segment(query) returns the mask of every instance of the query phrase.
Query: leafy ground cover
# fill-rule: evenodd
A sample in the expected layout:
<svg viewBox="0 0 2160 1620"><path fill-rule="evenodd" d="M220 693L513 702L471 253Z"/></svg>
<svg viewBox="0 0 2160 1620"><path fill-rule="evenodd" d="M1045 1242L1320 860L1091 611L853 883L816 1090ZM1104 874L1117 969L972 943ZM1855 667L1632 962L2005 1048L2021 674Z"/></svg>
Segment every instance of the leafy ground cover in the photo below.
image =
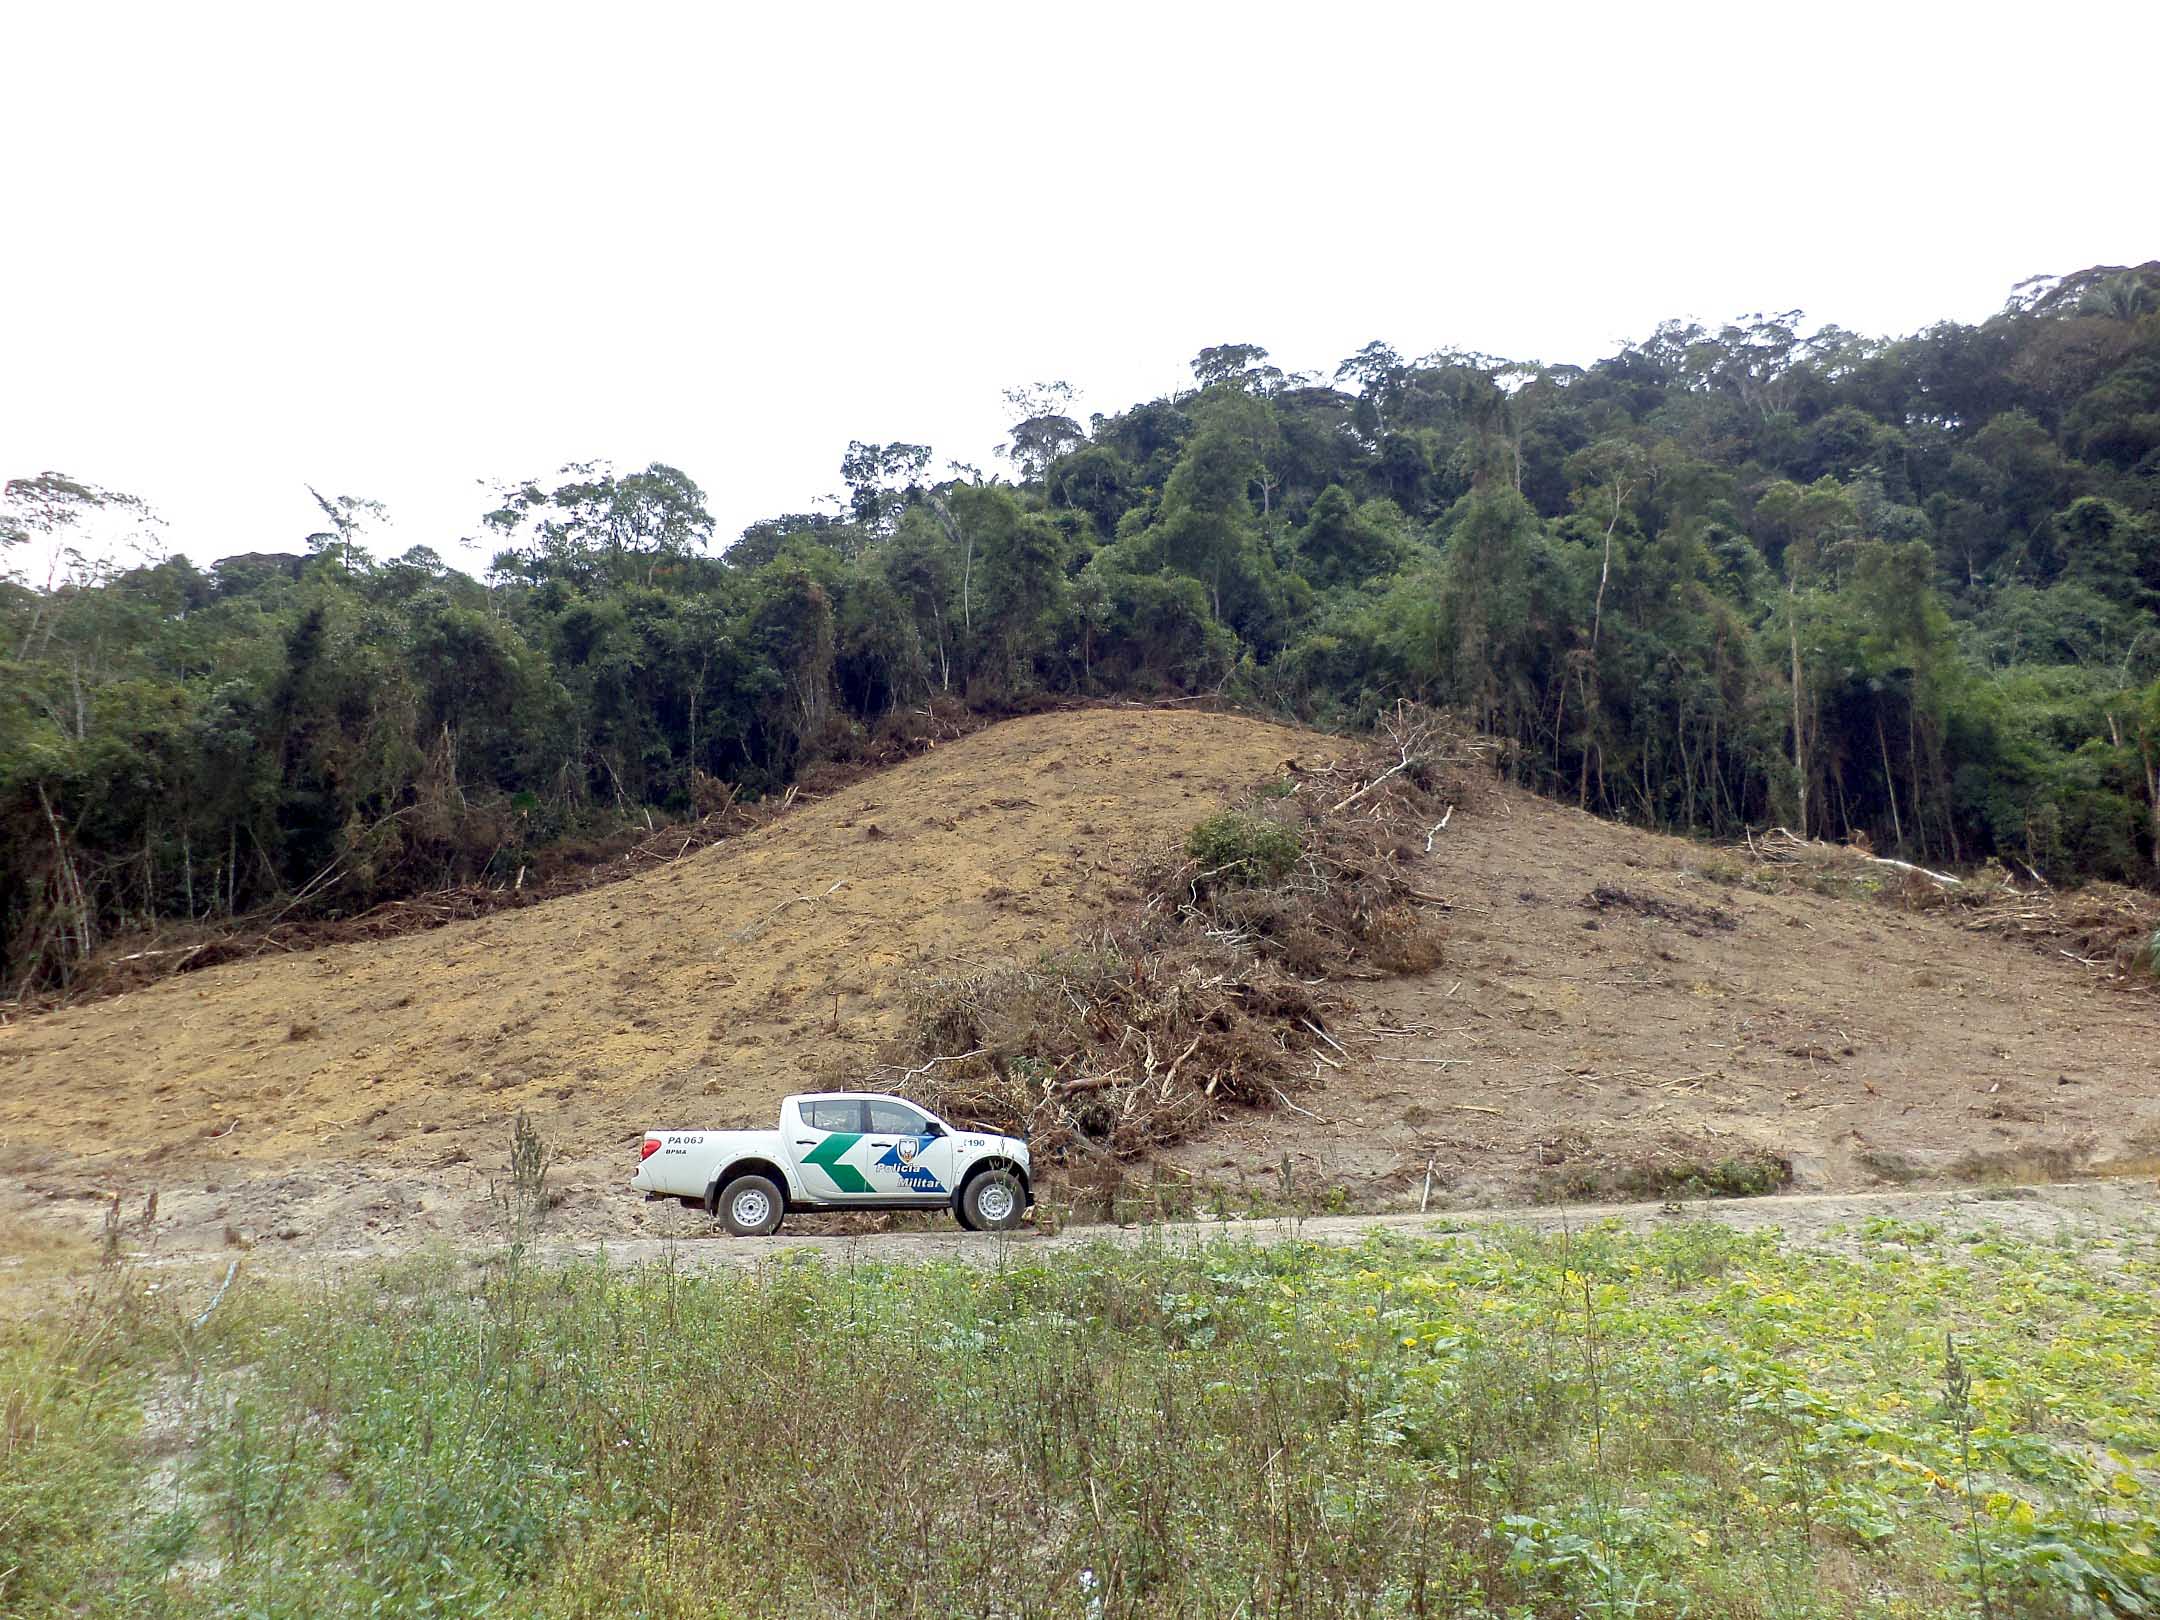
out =
<svg viewBox="0 0 2160 1620"><path fill-rule="evenodd" d="M1356 1249L1218 1242L902 1267L782 1258L739 1276L693 1277L674 1267L533 1269L515 1251L478 1275L447 1260L378 1269L338 1286L240 1282L204 1327L139 1272L115 1271L68 1310L7 1328L0 1354L0 1605L8 1615L1258 1615L1753 1616L2142 1615L2160 1609L2160 1237L2142 1230L2032 1242L1881 1220L1814 1249L1691 1222L1655 1232L1375 1239Z"/></svg>

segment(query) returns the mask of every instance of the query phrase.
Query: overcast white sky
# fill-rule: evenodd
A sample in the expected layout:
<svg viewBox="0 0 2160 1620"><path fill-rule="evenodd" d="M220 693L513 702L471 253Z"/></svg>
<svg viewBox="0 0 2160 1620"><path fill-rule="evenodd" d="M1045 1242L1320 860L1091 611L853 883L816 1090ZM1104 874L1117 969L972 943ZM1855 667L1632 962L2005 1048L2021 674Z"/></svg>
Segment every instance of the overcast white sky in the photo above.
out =
<svg viewBox="0 0 2160 1620"><path fill-rule="evenodd" d="M1111 410L1186 382L1185 360L1208 343L1258 341L1287 369L1324 369L1376 336L1411 354L1449 344L1545 361L1590 361L1666 318L1802 306L1813 319L1884 334L1989 314L2023 276L2160 254L2148 108L2160 4L2089 5L2048 14L1979 5L1747 6L1009 5L100 5L0 3L0 478L52 468L148 498L188 556L293 548L318 521L304 485L384 500L396 520L378 550L428 542L467 567L488 480L545 474L572 457L676 463L706 487L722 535L835 490L846 441L908 439L988 467L1008 384L1069 377L1087 410Z"/></svg>

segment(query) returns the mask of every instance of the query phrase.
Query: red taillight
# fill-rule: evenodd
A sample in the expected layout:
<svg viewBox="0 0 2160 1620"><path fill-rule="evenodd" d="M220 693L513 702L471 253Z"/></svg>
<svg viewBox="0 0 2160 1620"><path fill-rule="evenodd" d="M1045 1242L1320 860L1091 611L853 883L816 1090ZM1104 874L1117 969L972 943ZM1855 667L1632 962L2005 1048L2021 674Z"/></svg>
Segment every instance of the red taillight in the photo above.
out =
<svg viewBox="0 0 2160 1620"><path fill-rule="evenodd" d="M655 1136L647 1136L642 1143L640 1155L641 1162L650 1157L661 1147L661 1140Z"/></svg>

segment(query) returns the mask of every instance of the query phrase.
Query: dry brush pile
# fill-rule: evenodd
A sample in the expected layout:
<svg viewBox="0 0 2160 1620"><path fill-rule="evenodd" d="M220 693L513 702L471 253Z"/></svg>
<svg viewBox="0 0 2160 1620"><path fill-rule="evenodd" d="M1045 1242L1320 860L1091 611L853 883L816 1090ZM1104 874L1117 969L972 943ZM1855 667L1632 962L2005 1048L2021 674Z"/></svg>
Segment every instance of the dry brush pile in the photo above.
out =
<svg viewBox="0 0 2160 1620"><path fill-rule="evenodd" d="M1990 867L1955 891L1911 894L1914 905L1948 905L1966 912L1963 924L1969 931L1995 934L2103 971L2132 983L2149 983L2160 969L2160 896L2108 882L2094 882L2066 892L2040 882L2018 885L2000 867Z"/></svg>
<svg viewBox="0 0 2160 1620"><path fill-rule="evenodd" d="M2019 875L1993 859L1968 874L1953 875L1878 856L1864 847L1801 839L1784 828L1747 840L1756 879L1762 883L1799 882L1822 891L1867 894L1912 910L1937 910L1954 917L1964 930L2019 942L2035 951L2101 970L2117 983L2151 988L2160 977L2160 895L2102 880L2062 890L2028 867Z"/></svg>
<svg viewBox="0 0 2160 1620"><path fill-rule="evenodd" d="M1342 981L1426 970L1442 960L1446 899L1420 887L1415 867L1449 817L1487 790L1486 745L1435 712L1401 706L1376 733L1326 760L1289 760L1236 804L1196 825L1181 847L1148 851L1135 868L1137 900L1106 928L1029 966L915 981L903 1033L885 1054L887 1078L957 1119L1026 1132L1040 1157L1061 1165L1129 1160L1192 1135L1212 1118L1237 1107L1287 1107L1342 1057L1329 1028L1351 1005Z"/></svg>

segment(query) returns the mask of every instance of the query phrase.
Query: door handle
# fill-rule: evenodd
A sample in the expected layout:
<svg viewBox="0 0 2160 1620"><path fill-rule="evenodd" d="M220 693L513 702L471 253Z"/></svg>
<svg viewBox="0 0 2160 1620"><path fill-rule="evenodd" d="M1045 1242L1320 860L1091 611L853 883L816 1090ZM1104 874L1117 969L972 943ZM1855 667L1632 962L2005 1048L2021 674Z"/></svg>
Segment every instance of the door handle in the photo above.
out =
<svg viewBox="0 0 2160 1620"><path fill-rule="evenodd" d="M802 1146L815 1146L815 1139L796 1139L795 1145Z"/></svg>

